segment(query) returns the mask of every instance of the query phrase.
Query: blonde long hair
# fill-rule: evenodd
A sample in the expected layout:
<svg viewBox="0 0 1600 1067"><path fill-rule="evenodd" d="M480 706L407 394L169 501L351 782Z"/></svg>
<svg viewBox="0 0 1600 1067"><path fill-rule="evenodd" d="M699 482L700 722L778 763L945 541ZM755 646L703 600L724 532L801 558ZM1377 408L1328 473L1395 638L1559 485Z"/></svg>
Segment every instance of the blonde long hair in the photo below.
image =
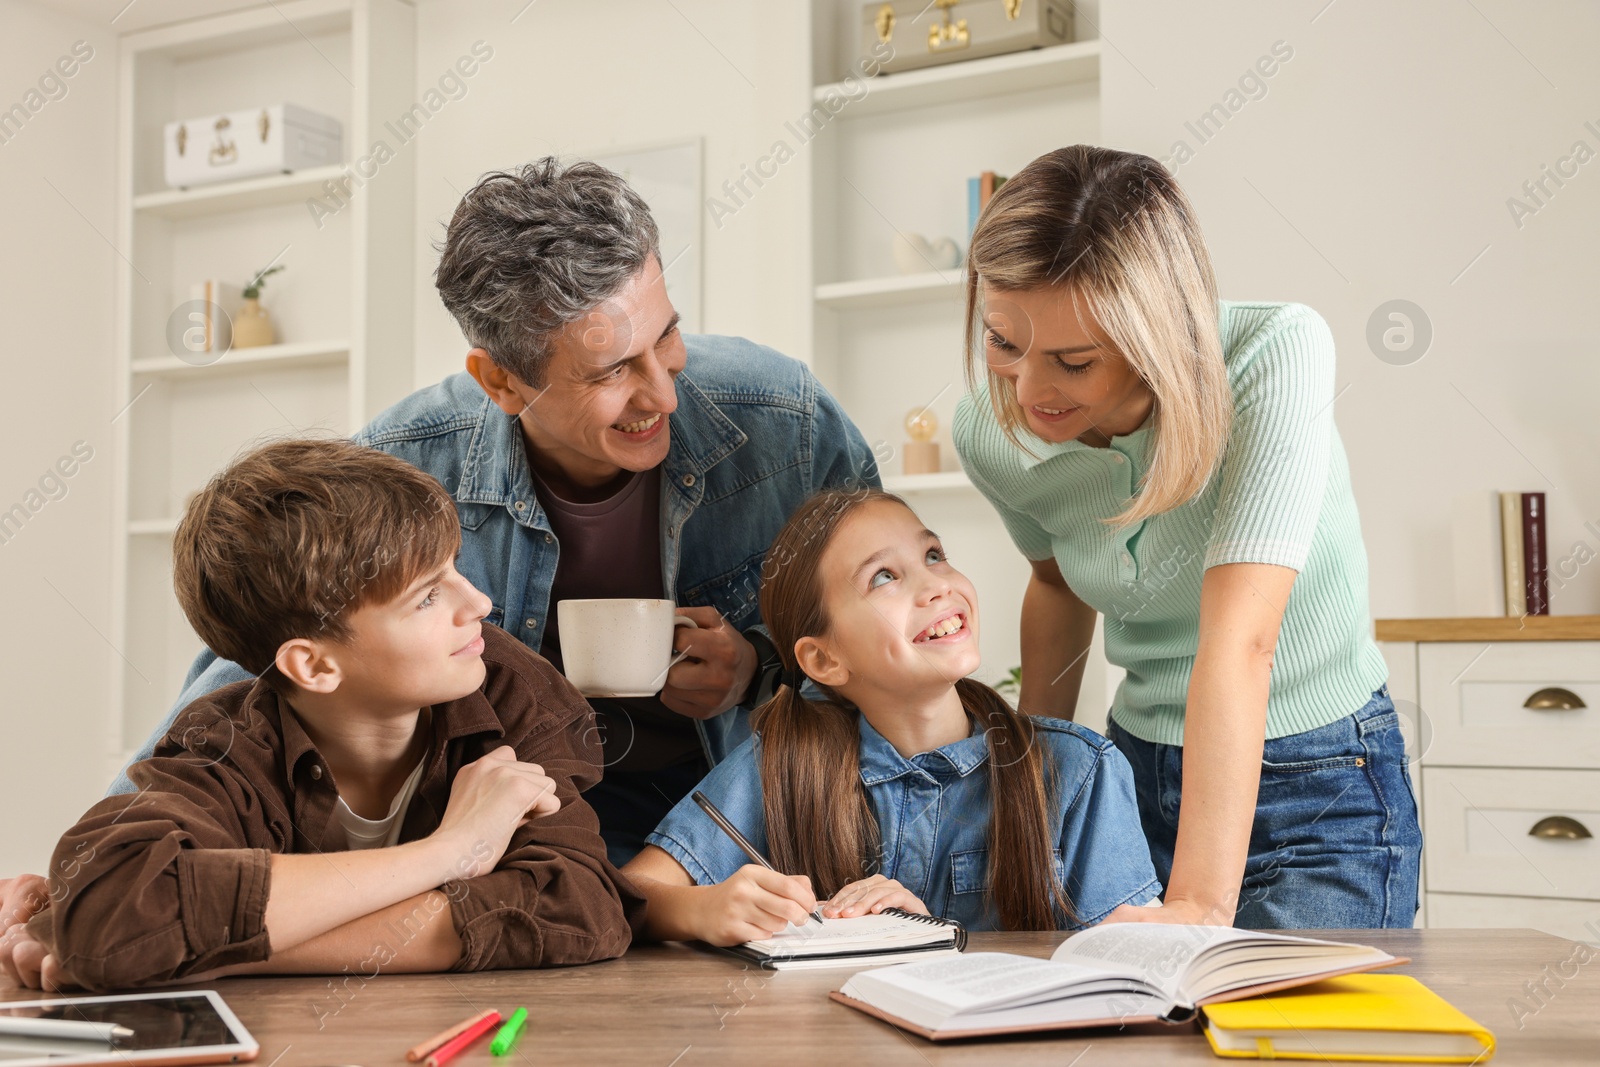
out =
<svg viewBox="0 0 1600 1067"><path fill-rule="evenodd" d="M1137 492L1112 525L1129 526L1182 505L1203 490L1220 463L1231 429L1233 403L1220 343L1214 272L1192 207L1172 176L1152 157L1093 146L1075 145L1041 155L999 189L979 219L968 250L965 348L968 384L976 387L981 350L980 283L999 293L1058 287L1072 299L1081 321L1086 308L1155 397L1151 460ZM1009 441L1027 451L1019 434L1027 425L1012 382L987 369L993 411Z"/></svg>
<svg viewBox="0 0 1600 1067"><path fill-rule="evenodd" d="M878 871L881 845L877 823L859 772L859 710L824 686L825 701L812 701L788 684L753 713L752 724L761 737L760 762L769 855L777 869L808 874L821 900L849 883ZM1075 925L1075 912L1054 871L1054 849L1061 827L1052 823L1054 775L1035 742L1033 723L984 683L964 678L954 684L967 715L987 728L992 809L988 832L991 900L1003 929L1054 929ZM871 501L890 501L905 507L902 499L875 488L826 490L812 497L793 514L768 550L761 593L762 615L787 673L798 671L794 643L803 636L820 636L828 630L819 565L834 534L851 513Z"/></svg>

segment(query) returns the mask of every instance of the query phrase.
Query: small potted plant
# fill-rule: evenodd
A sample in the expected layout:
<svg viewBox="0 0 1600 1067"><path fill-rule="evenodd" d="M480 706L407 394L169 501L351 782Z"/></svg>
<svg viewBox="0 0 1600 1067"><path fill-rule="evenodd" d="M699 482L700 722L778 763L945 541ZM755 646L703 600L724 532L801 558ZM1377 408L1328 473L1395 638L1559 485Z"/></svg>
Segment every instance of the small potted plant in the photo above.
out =
<svg viewBox="0 0 1600 1067"><path fill-rule="evenodd" d="M232 347L237 348L257 347L274 343L274 331L268 311L259 303L260 292L269 276L285 269L283 265L275 265L257 272L242 290L243 304L234 318L232 326Z"/></svg>
<svg viewBox="0 0 1600 1067"><path fill-rule="evenodd" d="M1005 678L994 684L994 690L1014 705L1020 694L1022 669L1020 665L1011 669Z"/></svg>

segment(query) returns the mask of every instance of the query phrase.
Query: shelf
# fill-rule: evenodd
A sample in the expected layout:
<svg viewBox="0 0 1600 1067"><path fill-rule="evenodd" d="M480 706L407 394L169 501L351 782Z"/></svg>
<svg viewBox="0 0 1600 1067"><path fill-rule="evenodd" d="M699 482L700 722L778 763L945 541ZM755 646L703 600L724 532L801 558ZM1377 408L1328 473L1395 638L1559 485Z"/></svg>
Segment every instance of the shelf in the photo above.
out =
<svg viewBox="0 0 1600 1067"><path fill-rule="evenodd" d="M1014 93L1098 80L1102 45L1098 39L891 74L881 74L867 81L868 93L839 110L839 117L850 119L1007 93ZM831 92L848 97L849 92L841 82L815 87L814 100L822 103Z"/></svg>
<svg viewBox="0 0 1600 1067"><path fill-rule="evenodd" d="M128 536L172 536L175 532L179 521L176 517L150 520L130 520L127 525Z"/></svg>
<svg viewBox="0 0 1600 1067"><path fill-rule="evenodd" d="M976 489L962 469L928 474L902 475L887 475L882 478L883 487L886 491L897 494L927 492L963 491Z"/></svg>
<svg viewBox="0 0 1600 1067"><path fill-rule="evenodd" d="M197 365L174 356L139 359L131 362L130 369L133 374L159 377L208 375L253 369L269 370L334 365L347 361L350 342L343 340L330 341L289 343L230 350L213 363Z"/></svg>
<svg viewBox="0 0 1600 1067"><path fill-rule="evenodd" d="M1600 615L1538 616L1478 618L1458 617L1410 619L1380 619L1375 622L1376 639L1380 641L1403 642L1486 642L1548 640L1600 640Z"/></svg>
<svg viewBox="0 0 1600 1067"><path fill-rule="evenodd" d="M902 305L930 301L958 299L965 293L965 273L960 267L941 272L933 271L918 274L886 277L816 285L815 298L817 304L837 310L852 310Z"/></svg>
<svg viewBox="0 0 1600 1067"><path fill-rule="evenodd" d="M135 212L171 219L184 219L304 201L322 193L324 181L341 178L345 170L345 164L333 164L294 172L183 189L175 189L135 196L132 201Z"/></svg>

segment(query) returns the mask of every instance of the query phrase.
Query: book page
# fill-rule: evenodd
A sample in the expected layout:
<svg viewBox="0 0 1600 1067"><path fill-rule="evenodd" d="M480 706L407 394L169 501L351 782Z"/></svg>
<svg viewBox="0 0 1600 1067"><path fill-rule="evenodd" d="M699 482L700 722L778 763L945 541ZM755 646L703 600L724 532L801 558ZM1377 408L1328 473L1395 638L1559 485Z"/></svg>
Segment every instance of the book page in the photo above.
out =
<svg viewBox="0 0 1600 1067"><path fill-rule="evenodd" d="M905 947L953 941L955 928L945 925L918 921L890 914L876 914L854 917L824 918L820 924L812 920L802 925L791 924L772 937L746 942L746 946L766 954L780 956L860 951L864 949Z"/></svg>
<svg viewBox="0 0 1600 1067"><path fill-rule="evenodd" d="M1075 934L1057 948L1052 957L1054 961L1097 963L1136 975L1177 1001L1185 970L1200 953L1221 942L1250 938L1250 933L1229 928L1167 924L1126 923L1099 926Z"/></svg>
<svg viewBox="0 0 1600 1067"><path fill-rule="evenodd" d="M917 962L857 974L843 988L848 995L859 995L879 983L900 987L940 1005L947 1013L968 1012L1029 1003L1043 995L1081 984L1090 987L1108 985L1114 989L1126 987L1126 982L1102 969L1006 953L967 952L960 956Z"/></svg>
<svg viewBox="0 0 1600 1067"><path fill-rule="evenodd" d="M1370 946L1223 927L1134 923L1104 925L1076 934L1058 947L1052 958L1064 962L1100 962L1136 973L1186 1007L1222 991L1268 982L1328 973L1393 958Z"/></svg>

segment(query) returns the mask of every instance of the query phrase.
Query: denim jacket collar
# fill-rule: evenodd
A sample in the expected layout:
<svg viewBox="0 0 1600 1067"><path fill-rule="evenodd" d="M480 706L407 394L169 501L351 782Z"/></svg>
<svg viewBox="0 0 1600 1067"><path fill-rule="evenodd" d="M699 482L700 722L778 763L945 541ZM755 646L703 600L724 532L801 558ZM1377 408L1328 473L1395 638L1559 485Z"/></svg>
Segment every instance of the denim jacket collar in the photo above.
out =
<svg viewBox="0 0 1600 1067"><path fill-rule="evenodd" d="M506 414L486 396L464 461L456 497L457 501L507 507L523 526L535 525L536 495L517 418ZM679 374L675 383L679 406L670 419L669 453L663 465L669 484L696 502L703 489L701 475L748 441L748 436L684 373Z"/></svg>
<svg viewBox="0 0 1600 1067"><path fill-rule="evenodd" d="M859 749L859 768L863 784L870 787L911 774L927 776L936 773L937 763L945 763L959 775L964 777L983 764L989 755L985 733L975 721L972 725L972 731L967 738L909 758L904 756L872 726L865 716L858 716L860 742Z"/></svg>

